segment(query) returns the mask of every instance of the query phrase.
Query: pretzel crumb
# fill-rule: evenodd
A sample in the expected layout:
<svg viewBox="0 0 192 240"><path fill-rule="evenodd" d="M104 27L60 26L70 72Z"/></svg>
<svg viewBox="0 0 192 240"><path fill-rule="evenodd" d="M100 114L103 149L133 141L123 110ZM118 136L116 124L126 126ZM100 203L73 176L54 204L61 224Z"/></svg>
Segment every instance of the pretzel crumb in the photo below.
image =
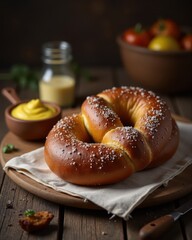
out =
<svg viewBox="0 0 192 240"><path fill-rule="evenodd" d="M51 212L45 211L41 211L37 212L31 211L31 213L30 214L26 214L21 218L19 219L19 223L23 230L27 231L28 232L32 232L43 229L43 228L47 227L53 218L54 216Z"/></svg>

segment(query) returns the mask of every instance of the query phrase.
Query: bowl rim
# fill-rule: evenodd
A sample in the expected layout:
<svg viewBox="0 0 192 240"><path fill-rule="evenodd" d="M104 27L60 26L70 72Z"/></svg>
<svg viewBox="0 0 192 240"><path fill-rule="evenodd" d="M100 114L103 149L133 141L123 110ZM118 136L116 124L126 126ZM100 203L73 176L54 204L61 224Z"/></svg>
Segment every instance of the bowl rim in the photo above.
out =
<svg viewBox="0 0 192 240"><path fill-rule="evenodd" d="M157 51L149 49L146 47L144 47L133 45L130 44L125 42L122 38L122 34L117 36L117 44L118 42L119 46L122 46L130 50L135 52L140 53L151 55L164 56L192 56L192 51L183 50L175 51Z"/></svg>
<svg viewBox="0 0 192 240"><path fill-rule="evenodd" d="M56 109L56 114L48 118L36 120L25 120L13 117L11 114L11 110L20 104L29 102L25 100L26 101L21 101L15 104L13 104L9 106L5 109L5 117L11 119L11 121L14 121L18 123L23 123L27 124L34 123L39 123L53 120L53 119L57 118L62 115L62 110L60 106L54 103L45 101L42 101L42 103L49 105L50 105Z"/></svg>

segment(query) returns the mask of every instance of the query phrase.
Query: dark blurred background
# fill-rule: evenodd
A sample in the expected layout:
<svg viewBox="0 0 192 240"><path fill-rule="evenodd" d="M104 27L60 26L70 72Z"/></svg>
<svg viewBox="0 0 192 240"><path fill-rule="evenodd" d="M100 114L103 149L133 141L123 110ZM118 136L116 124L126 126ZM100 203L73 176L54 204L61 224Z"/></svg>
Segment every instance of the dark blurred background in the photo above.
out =
<svg viewBox="0 0 192 240"><path fill-rule="evenodd" d="M48 41L59 40L64 40L69 42L72 46L74 59L80 64L87 66L119 66L121 63L116 40L117 35L123 30L139 22L146 26L149 25L158 18L171 18L181 25L192 26L192 4L191 0L160 0L156 1L152 0L74 0L49 0L45 1L37 0L0 0L0 69L6 69L15 64L27 64L33 67L37 67L41 66L41 50L42 44Z"/></svg>

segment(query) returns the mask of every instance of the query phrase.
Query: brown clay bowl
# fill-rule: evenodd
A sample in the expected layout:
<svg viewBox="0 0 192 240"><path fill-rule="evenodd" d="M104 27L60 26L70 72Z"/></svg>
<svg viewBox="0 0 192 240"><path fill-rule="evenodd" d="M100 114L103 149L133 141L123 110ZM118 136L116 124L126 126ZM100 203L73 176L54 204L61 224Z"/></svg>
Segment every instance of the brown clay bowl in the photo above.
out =
<svg viewBox="0 0 192 240"><path fill-rule="evenodd" d="M182 50L178 51L156 51L150 50L146 48L137 46L133 46L123 41L121 36L118 36L117 41L119 46L121 59L126 71L129 76L133 81L137 85L144 87L148 89L163 93L178 93L191 92L192 88L192 52Z"/></svg>
<svg viewBox="0 0 192 240"><path fill-rule="evenodd" d="M29 101L21 101L13 88L6 88L2 89L2 94L10 101L11 101L12 105L11 105L5 109L5 118L6 124L9 130L16 135L22 139L31 141L34 140L41 140L45 139L51 129L52 129L53 125L57 123L57 122L61 117L61 108L57 105L53 103L51 103L43 102L55 108L57 112L55 116L46 119L40 120L21 120L13 117L11 114L12 109L16 107L17 105Z"/></svg>

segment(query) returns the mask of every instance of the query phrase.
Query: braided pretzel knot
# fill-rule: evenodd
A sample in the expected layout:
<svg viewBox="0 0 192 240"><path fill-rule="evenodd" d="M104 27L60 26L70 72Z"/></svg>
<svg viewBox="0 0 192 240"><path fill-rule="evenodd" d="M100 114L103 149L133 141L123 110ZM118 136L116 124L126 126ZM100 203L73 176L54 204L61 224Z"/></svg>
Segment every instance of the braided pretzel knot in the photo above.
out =
<svg viewBox="0 0 192 240"><path fill-rule="evenodd" d="M82 185L101 185L115 183L126 178L136 171L140 171L146 168L157 166L172 157L177 148L179 136L177 126L165 102L153 93L140 88L128 87L121 87L106 90L95 96L87 97L82 105L80 114L75 114L63 118L54 126L47 137L45 144L45 160L52 171L61 178L72 183Z"/></svg>

